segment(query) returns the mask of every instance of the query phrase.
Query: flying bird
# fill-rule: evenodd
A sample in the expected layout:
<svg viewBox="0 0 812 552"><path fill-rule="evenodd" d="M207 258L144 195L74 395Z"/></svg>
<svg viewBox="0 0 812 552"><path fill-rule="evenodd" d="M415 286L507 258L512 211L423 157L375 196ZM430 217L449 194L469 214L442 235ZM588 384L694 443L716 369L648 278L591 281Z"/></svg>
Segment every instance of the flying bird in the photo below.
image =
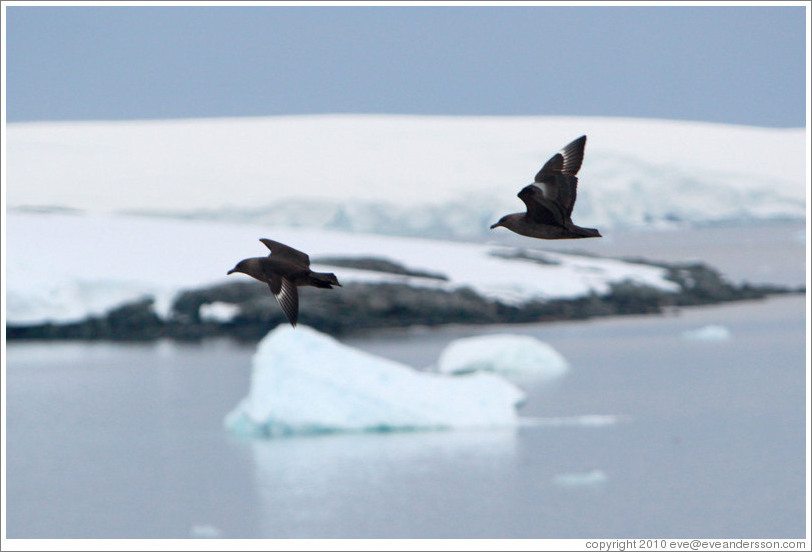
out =
<svg viewBox="0 0 812 552"><path fill-rule="evenodd" d="M299 308L297 286L310 286L330 289L334 286L341 286L334 274L314 272L310 270L310 260L308 255L284 244L268 239L263 238L259 240L272 252L266 257L258 257L245 259L241 261L232 269L228 271L228 275L236 272L245 274L268 284L271 291L278 301L286 317L293 327L297 325Z"/></svg>
<svg viewBox="0 0 812 552"><path fill-rule="evenodd" d="M547 161L535 177L534 182L526 186L517 195L526 204L526 212L509 214L504 216L489 228L504 227L520 235L542 239L571 239L597 237L602 237L597 229L585 228L576 225L570 220L576 197L578 178L575 176L582 165L586 136L581 136L566 146Z"/></svg>

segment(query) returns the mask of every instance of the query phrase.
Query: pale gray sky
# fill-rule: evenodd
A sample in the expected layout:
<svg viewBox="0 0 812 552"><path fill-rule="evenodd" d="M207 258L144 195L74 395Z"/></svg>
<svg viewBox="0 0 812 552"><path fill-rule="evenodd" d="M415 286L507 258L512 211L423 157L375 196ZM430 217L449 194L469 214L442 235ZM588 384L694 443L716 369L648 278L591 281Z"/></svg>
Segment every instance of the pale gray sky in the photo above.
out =
<svg viewBox="0 0 812 552"><path fill-rule="evenodd" d="M471 115L555 115L622 116L694 120L795 128L805 125L806 92L806 8L797 7L660 7L561 7L539 6L505 7L280 7L262 6L240 7L79 7L7 6L7 121L212 117L321 113L389 113Z"/></svg>

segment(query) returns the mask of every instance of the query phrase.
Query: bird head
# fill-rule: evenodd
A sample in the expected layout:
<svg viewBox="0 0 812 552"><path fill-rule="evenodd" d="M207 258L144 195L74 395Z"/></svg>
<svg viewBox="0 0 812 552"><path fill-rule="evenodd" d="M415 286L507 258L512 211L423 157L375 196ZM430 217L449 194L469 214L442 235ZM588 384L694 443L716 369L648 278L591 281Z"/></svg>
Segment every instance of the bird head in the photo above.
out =
<svg viewBox="0 0 812 552"><path fill-rule="evenodd" d="M227 275L229 275L236 272L236 273L240 273L249 274L247 264L245 260L238 262L235 267L227 272Z"/></svg>

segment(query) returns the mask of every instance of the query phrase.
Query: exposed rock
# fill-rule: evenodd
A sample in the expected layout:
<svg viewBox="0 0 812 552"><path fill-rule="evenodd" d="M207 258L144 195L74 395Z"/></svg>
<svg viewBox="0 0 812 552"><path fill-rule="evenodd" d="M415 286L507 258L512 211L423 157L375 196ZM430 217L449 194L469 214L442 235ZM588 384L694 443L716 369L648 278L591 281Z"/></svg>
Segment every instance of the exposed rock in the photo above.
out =
<svg viewBox="0 0 812 552"><path fill-rule="evenodd" d="M335 335L375 329L418 325L520 323L583 319L601 316L662 313L665 308L762 298L769 294L804 293L804 288L794 289L771 286L734 285L728 282L714 269L702 264L667 265L660 263L648 263L668 269L668 278L680 286L680 292L671 293L630 281L614 283L607 294L592 293L580 298L530 301L520 306L508 305L486 298L467 288L452 290L413 287L402 283L346 283L338 293L315 293L309 288L300 288L300 322L321 331ZM254 342L286 319L265 285L257 282L229 282L220 285L183 292L175 299L169 319L162 319L154 313L152 299L145 299L113 309L105 315L74 323L19 326L7 325L7 339L84 339L149 340L164 337L179 339L199 339L221 335ZM357 268L413 275L418 274L394 263L377 259L340 259ZM204 320L200 315L201 305L223 303L237 306L236 313L230 320ZM418 275L442 279L443 275Z"/></svg>

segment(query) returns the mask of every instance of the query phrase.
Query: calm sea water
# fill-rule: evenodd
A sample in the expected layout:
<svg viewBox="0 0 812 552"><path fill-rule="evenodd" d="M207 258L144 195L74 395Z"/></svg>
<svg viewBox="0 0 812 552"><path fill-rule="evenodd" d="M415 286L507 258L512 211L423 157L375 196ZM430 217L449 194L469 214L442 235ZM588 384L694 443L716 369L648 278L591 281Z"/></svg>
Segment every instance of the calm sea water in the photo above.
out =
<svg viewBox="0 0 812 552"><path fill-rule="evenodd" d="M549 421L509 431L468 431L302 437L262 441L237 439L223 430L223 417L247 393L252 348L231 343L123 345L71 343L10 343L7 349L7 537L12 538L184 538L196 535L235 538L612 538L642 537L803 538L806 518L805 505L805 299L799 296L687 310L665 316L604 319L584 322L502 327L463 327L383 333L347 340L348 344L420 368L429 367L449 340L470 335L505 332L531 334L551 344L569 360L571 372L554 385L530 389L521 415ZM731 330L727 341L685 340L682 332L717 323ZM617 424L585 425L565 422L586 415L617 415Z"/></svg>

